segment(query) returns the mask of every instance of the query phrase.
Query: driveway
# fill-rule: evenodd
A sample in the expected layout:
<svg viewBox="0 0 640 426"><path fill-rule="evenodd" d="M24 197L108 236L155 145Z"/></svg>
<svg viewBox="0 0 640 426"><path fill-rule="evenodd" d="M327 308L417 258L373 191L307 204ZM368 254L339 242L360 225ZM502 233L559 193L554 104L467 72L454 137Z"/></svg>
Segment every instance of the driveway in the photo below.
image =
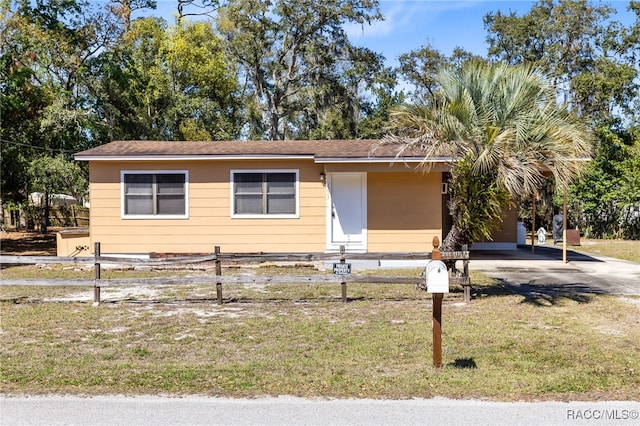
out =
<svg viewBox="0 0 640 426"><path fill-rule="evenodd" d="M480 271L497 280L515 293L528 294L534 293L543 295L556 296L567 294L601 294L624 295L640 295L640 264L611 258L587 254L572 250L567 250L567 263L562 262L562 248L550 246L535 246L535 254L532 255L530 245L513 251L475 251L471 253L470 269Z"/></svg>

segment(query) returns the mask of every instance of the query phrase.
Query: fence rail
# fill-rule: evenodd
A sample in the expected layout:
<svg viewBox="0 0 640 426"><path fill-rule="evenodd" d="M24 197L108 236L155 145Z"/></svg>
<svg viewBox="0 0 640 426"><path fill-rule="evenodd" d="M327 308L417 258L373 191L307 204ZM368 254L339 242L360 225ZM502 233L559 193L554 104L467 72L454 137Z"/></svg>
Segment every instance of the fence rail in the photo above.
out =
<svg viewBox="0 0 640 426"><path fill-rule="evenodd" d="M0 264L65 264L69 263L90 264L97 260L102 263L121 264L143 265L147 266L192 263L213 262L217 259L240 263L294 262L310 262L335 260L340 253L220 253L216 258L216 254L197 256L163 257L151 258L120 257L110 256L84 257L28 256L0 255ZM431 252L396 252L392 253L386 252L348 253L349 260L426 260L431 259ZM456 251L454 252L442 252L442 260L469 260L469 251Z"/></svg>
<svg viewBox="0 0 640 426"><path fill-rule="evenodd" d="M137 285L164 286L172 286L202 284L210 284L215 281L224 284L303 284L340 283L344 281L348 283L387 284L419 284L424 281L424 277L407 277L356 275L346 276L342 278L331 275L316 275L310 276L288 275L257 275L253 276L241 275L229 275L225 276L213 276L191 277L187 278L179 277L124 278L101 279L99 283L99 287L117 287ZM93 279L88 278L64 279L52 279L24 278L22 279L3 279L0 286L58 286L85 287L92 286L97 282ZM466 281L465 277L455 277L449 277L452 285L464 285Z"/></svg>
<svg viewBox="0 0 640 426"><path fill-rule="evenodd" d="M218 303L223 303L222 284L269 284L340 283L342 288L342 301L347 302L346 287L348 283L389 284L409 284L419 286L424 283L425 278L421 276L411 277L364 275L351 274L345 275L325 275L321 274L307 275L222 275L222 261L230 265L279 262L292 263L327 261L344 264L348 261L371 260L431 260L431 253L345 253L344 248L338 253L222 253L217 245L212 255L168 257L145 259L123 257L101 256L100 243L95 243L94 257L77 258L37 256L0 256L0 263L4 265L11 264L68 263L94 264L95 279L3 279L0 284L6 286L94 286L94 303L101 303L100 291L102 287L143 285L160 286L173 286L199 284L216 284L216 294ZM174 265L196 264L213 261L215 269L215 275L196 277L167 277L145 278L101 279L102 264L112 264L158 266L164 267ZM462 271L454 271L449 280L451 285L463 286L465 301L470 301L470 288L471 284L468 272L469 250L453 252L441 252L441 260L460 261L464 262Z"/></svg>

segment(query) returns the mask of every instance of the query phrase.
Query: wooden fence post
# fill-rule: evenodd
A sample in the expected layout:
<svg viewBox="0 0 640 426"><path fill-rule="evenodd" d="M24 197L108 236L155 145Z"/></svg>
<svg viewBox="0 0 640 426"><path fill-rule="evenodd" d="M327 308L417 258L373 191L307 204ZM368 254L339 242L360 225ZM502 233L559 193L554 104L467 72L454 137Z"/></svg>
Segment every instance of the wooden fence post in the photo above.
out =
<svg viewBox="0 0 640 426"><path fill-rule="evenodd" d="M469 249L468 250L468 245L464 244L462 247L464 257L463 262L463 277L469 278L469 261L465 253L467 253ZM471 294L470 281L468 281L463 285L464 295L464 302L471 302Z"/></svg>
<svg viewBox="0 0 640 426"><path fill-rule="evenodd" d="M442 324L441 326L442 309L443 293L433 293L433 363L436 368L442 368ZM432 260L441 260L441 254L439 248L439 239L435 235L432 241L433 247L432 256Z"/></svg>
<svg viewBox="0 0 640 426"><path fill-rule="evenodd" d="M79 226L77 224L77 221L75 209L75 205L73 203L71 206L71 211L73 223L73 226L75 227Z"/></svg>
<svg viewBox="0 0 640 426"><path fill-rule="evenodd" d="M342 275L341 290L342 299L343 303L347 303L347 289L346 280L344 275ZM345 259L345 246L341 244L340 249L340 264L345 264L346 260Z"/></svg>
<svg viewBox="0 0 640 426"><path fill-rule="evenodd" d="M221 269L220 250L220 246L215 246L214 250L215 268L215 276L221 276ZM217 303L222 305L222 283L217 280L216 285Z"/></svg>
<svg viewBox="0 0 640 426"><path fill-rule="evenodd" d="M101 301L99 280L101 279L101 265L99 259L101 255L101 251L100 242L94 242L94 270L95 274L94 279L94 304L99 304Z"/></svg>

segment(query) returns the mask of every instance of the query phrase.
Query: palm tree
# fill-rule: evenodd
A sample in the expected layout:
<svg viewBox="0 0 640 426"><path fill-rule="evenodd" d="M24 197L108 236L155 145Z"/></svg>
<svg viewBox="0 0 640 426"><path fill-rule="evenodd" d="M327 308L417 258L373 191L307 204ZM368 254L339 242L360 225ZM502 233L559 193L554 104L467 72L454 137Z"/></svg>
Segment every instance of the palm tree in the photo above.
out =
<svg viewBox="0 0 640 426"><path fill-rule="evenodd" d="M449 208L453 220L451 231L443 241L443 250L454 250L465 244L470 244L483 238L490 238L492 230L498 227L506 207L537 192L547 175L553 175L558 190L564 190L577 175L585 158L589 158L592 146L590 134L585 125L558 102L553 85L532 66L510 66L503 64L469 63L459 69L442 72L439 77L439 90L434 97L422 103L401 106L392 113L390 133L382 142L403 144L400 155L406 150L421 149L426 159L442 157L451 159L450 189L452 196ZM423 166L428 168L431 163L424 161Z"/></svg>

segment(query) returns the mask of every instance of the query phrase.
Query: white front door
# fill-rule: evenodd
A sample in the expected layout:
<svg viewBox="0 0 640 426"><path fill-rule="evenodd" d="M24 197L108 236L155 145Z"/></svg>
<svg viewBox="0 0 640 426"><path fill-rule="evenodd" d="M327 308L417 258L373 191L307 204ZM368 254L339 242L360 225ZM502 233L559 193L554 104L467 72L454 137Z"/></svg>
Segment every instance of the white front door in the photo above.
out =
<svg viewBox="0 0 640 426"><path fill-rule="evenodd" d="M366 219L367 215L366 210L367 203L366 196L366 173L337 173L328 175L328 209L327 213L328 233L328 250L338 249L343 244L347 250L366 250L367 246L366 237L367 226Z"/></svg>

